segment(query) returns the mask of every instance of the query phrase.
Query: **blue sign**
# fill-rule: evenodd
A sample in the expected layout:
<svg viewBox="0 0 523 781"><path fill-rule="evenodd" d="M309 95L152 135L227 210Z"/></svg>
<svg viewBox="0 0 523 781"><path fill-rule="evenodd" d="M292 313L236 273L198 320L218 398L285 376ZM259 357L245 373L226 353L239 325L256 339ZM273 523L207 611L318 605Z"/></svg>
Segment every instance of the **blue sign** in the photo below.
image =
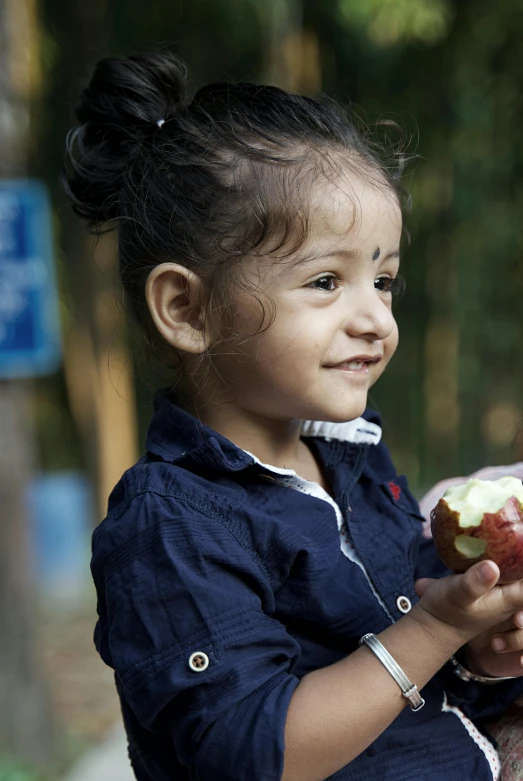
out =
<svg viewBox="0 0 523 781"><path fill-rule="evenodd" d="M47 374L56 370L60 361L60 346L57 296L53 263L50 206L46 188L38 182L23 180L0 180L0 377L6 378Z"/></svg>

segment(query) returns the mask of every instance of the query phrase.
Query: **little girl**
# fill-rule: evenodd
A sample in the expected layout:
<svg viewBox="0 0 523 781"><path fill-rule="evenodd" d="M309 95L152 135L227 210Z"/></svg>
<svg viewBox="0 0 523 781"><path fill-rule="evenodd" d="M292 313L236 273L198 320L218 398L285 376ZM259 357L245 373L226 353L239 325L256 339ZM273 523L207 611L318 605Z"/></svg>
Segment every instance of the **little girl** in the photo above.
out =
<svg viewBox="0 0 523 781"><path fill-rule="evenodd" d="M423 518L403 476L397 476L383 441L379 416L367 407L367 394L394 354L399 339L391 305L397 288L402 219L397 181L349 121L333 108L270 86L213 83L187 98L185 68L168 55L148 55L100 61L78 107L79 124L69 135L65 184L75 209L95 229L118 228L120 275L129 303L153 348L177 369L178 386L158 395L143 458L123 476L111 495L107 516L94 533L92 571L98 594L97 649L114 671L134 770L138 781L292 781L351 780L483 781L499 777L499 757L480 724L501 714L522 694L523 582L498 586L499 570L493 562L479 563L462 576L448 575L423 532Z"/></svg>

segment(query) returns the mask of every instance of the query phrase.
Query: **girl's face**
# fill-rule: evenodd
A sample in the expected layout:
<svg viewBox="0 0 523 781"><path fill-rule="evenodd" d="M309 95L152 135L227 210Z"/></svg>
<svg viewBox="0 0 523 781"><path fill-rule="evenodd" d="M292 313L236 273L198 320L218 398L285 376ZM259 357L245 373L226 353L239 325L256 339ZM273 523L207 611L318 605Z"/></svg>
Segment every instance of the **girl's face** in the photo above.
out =
<svg viewBox="0 0 523 781"><path fill-rule="evenodd" d="M309 236L306 244L290 258L279 261L269 257L246 264L246 280L275 303L275 319L265 332L246 341L237 351L215 356L216 377L223 378L221 398L249 413L274 420L307 419L340 422L358 417L366 407L369 388L383 372L395 351L398 340L397 326L392 313L392 283L398 273L402 216L395 194L383 188L352 180L350 190L327 182L314 193ZM259 323L259 310L248 293L241 293L238 298L236 327L239 333L252 333Z"/></svg>

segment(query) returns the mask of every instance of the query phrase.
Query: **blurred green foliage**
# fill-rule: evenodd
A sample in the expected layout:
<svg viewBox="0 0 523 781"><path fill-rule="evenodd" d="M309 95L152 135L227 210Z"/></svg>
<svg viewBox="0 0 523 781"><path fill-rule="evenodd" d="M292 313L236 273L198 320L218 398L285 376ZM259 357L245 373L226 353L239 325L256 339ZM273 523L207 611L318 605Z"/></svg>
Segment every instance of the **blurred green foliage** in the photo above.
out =
<svg viewBox="0 0 523 781"><path fill-rule="evenodd" d="M447 0L339 0L340 17L350 26L358 25L376 45L388 46L399 42L418 41L435 44L446 36L454 15L452 7Z"/></svg>
<svg viewBox="0 0 523 781"><path fill-rule="evenodd" d="M43 781L42 776L38 775L35 771L21 766L17 763L0 759L0 781Z"/></svg>
<svg viewBox="0 0 523 781"><path fill-rule="evenodd" d="M41 0L46 34L47 98L42 117L42 136L33 167L52 184L57 206L65 201L56 184L65 134L79 87L94 59L108 53L127 53L167 44L188 61L196 84L226 78L261 81L269 76L278 81L278 69L270 61L293 29L311 32L317 42L322 90L372 120L389 115L405 125L418 159L405 183L413 195L413 212L406 218L411 244L404 247L403 271L407 279L407 293L397 310L402 338L396 359L374 392L372 400L385 415L387 436L399 464L420 491L446 475L467 473L480 466L523 458L516 436L523 419L522 305L523 283L523 148L520 129L523 122L523 6L519 0L361 0L137 0L78 0L64 5L60 0ZM48 431L41 438L49 467L65 458ZM71 246L59 256L65 300L71 268ZM56 380L54 393L47 387L48 403L63 411L63 382ZM140 406L143 432L150 407L146 401ZM139 384L139 398L144 401L148 393L147 382ZM65 437L74 451L74 433Z"/></svg>

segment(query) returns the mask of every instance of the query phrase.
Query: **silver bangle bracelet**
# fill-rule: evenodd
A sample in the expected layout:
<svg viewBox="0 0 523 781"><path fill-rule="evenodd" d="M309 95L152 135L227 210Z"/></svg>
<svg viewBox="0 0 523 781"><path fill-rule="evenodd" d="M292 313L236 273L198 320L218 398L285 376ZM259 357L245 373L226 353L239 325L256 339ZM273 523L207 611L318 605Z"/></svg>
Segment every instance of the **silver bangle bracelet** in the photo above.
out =
<svg viewBox="0 0 523 781"><path fill-rule="evenodd" d="M472 681L484 684L493 684L508 680L514 680L515 676L491 677L483 676L473 673L465 667L453 656L450 657L450 661L454 668L453 672L462 680L469 682Z"/></svg>
<svg viewBox="0 0 523 781"><path fill-rule="evenodd" d="M424 706L425 701L421 696L416 685L412 684L402 669L374 634L368 633L361 638L359 642L360 646L364 644L368 646L382 664L400 687L403 695L409 702L411 710L416 711L420 710Z"/></svg>

